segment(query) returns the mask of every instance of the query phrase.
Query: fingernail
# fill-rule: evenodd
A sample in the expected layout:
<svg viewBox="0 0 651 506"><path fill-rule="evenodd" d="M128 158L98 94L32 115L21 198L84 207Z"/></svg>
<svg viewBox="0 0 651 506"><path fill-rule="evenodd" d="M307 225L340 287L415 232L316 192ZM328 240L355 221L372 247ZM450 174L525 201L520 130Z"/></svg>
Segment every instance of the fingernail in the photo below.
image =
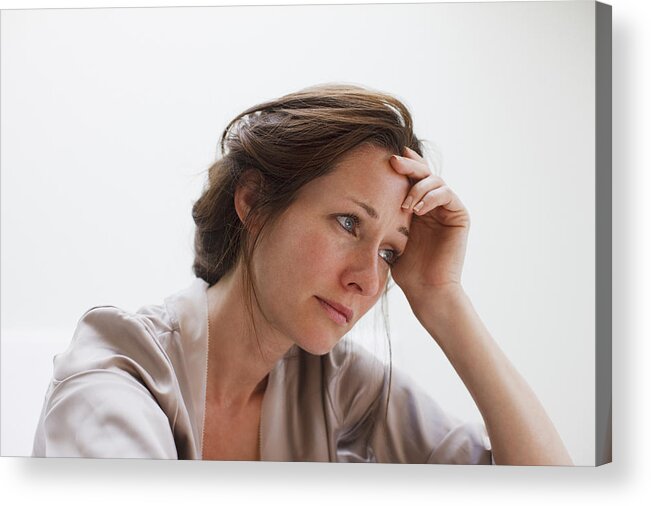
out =
<svg viewBox="0 0 651 506"><path fill-rule="evenodd" d="M413 210L417 213L423 208L424 204L424 202L422 201L420 202L414 206Z"/></svg>
<svg viewBox="0 0 651 506"><path fill-rule="evenodd" d="M403 203L401 207L404 209L408 209L410 207L413 200L412 196L408 196Z"/></svg>
<svg viewBox="0 0 651 506"><path fill-rule="evenodd" d="M396 154L392 155L392 159L393 158L397 160L400 160L402 157L398 155L394 155Z"/></svg>

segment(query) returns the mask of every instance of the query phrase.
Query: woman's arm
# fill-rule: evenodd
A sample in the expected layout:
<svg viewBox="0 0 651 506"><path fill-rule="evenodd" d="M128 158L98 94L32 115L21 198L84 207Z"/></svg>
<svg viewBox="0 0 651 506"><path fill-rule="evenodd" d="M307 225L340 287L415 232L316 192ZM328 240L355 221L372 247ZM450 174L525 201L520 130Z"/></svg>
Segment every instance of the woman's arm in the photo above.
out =
<svg viewBox="0 0 651 506"><path fill-rule="evenodd" d="M462 202L441 178L431 174L423 158L406 147L403 157L392 156L390 162L395 171L410 178L414 183L403 205L403 210L413 214L406 249L392 269L392 276L405 294L417 318L442 349L472 395L484 419L491 442L494 461L499 464L522 465L573 465L571 460L556 430L535 395L489 334L462 288L461 279L470 222L469 214Z"/></svg>
<svg viewBox="0 0 651 506"><path fill-rule="evenodd" d="M507 358L486 329L464 291L458 286L437 294L432 297L423 297L411 306L420 322L440 346L466 386L482 414L491 443L494 463L512 465L574 465L556 430L536 396Z"/></svg>

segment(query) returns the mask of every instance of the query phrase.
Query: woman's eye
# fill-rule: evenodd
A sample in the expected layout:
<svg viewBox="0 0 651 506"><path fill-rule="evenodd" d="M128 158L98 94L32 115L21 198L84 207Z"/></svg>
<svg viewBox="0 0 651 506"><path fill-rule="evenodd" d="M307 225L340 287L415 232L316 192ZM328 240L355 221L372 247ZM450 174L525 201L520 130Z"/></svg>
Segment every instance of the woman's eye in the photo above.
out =
<svg viewBox="0 0 651 506"><path fill-rule="evenodd" d="M380 257L387 262L387 264L391 266L392 265L397 261L399 255L398 255L396 251L392 250L381 250L380 253Z"/></svg>
<svg viewBox="0 0 651 506"><path fill-rule="evenodd" d="M348 215L343 215L336 217L341 226L349 233L354 234L357 226L359 222L358 218L356 216Z"/></svg>

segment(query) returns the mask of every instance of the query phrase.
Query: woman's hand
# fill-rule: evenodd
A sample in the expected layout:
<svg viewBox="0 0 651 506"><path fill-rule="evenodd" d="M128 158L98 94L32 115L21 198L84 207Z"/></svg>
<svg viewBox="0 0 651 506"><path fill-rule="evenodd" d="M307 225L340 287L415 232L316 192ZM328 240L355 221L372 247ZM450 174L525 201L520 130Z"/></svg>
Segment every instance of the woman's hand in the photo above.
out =
<svg viewBox="0 0 651 506"><path fill-rule="evenodd" d="M402 157L392 156L389 161L395 172L409 177L413 184L403 205L404 212L414 212L406 248L392 269L392 277L406 295L412 306L424 297L430 299L438 293L461 288L461 277L465 254L470 221L468 212L458 197L445 183L440 177L432 174L424 159L413 150L405 147Z"/></svg>

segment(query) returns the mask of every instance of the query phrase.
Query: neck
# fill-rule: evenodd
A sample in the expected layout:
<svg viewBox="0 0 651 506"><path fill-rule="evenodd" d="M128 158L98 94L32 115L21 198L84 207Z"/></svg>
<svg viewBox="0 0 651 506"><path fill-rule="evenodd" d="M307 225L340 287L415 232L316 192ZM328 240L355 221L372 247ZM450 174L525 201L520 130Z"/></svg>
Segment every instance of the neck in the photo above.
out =
<svg viewBox="0 0 651 506"><path fill-rule="evenodd" d="M208 375L206 391L207 401L235 411L245 407L262 396L265 390L269 372L291 347L292 343L278 333L262 318L255 304L247 304L242 275L242 266L239 264L208 290L209 351L208 358ZM251 306L253 314L248 310Z"/></svg>

